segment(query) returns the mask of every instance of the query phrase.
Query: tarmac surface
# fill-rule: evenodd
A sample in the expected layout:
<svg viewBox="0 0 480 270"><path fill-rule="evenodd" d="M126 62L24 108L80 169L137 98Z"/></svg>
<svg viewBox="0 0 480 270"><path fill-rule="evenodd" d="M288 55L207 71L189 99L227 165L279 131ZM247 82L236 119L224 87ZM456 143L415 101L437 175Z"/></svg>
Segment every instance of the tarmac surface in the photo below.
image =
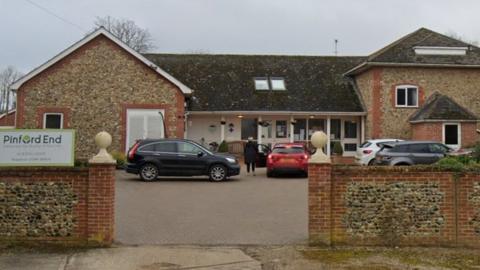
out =
<svg viewBox="0 0 480 270"><path fill-rule="evenodd" d="M243 167L242 174L224 182L217 183L211 182L205 177L162 178L154 182L141 182L137 176L118 170L116 184L116 216L115 239L118 244L135 245L179 244L196 245L251 245L296 244L306 243L308 235L307 228L308 215L307 194L307 178L292 177L266 178L265 169L257 169L257 176L247 176Z"/></svg>

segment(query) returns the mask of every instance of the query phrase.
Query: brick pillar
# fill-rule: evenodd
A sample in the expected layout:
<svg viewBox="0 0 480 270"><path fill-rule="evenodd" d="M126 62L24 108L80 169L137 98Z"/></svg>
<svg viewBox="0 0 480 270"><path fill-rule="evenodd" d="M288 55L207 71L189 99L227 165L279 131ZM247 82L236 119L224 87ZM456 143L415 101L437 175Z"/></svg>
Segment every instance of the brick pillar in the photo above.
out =
<svg viewBox="0 0 480 270"><path fill-rule="evenodd" d="M332 190L331 177L332 166L331 163L309 163L308 168L308 173L309 177L308 182L308 199L309 221L308 225L309 235L309 243L315 245L331 245L332 214L331 203Z"/></svg>
<svg viewBox="0 0 480 270"><path fill-rule="evenodd" d="M114 235L114 204L115 182L115 165L113 164L90 163L89 168L87 207L87 230L88 244L94 246L108 246L112 244Z"/></svg>

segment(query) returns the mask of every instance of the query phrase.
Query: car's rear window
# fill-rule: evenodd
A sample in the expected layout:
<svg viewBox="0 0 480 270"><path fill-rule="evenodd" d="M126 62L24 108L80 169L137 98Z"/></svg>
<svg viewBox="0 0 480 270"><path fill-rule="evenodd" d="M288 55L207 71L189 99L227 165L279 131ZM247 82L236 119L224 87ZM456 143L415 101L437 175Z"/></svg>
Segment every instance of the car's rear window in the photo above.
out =
<svg viewBox="0 0 480 270"><path fill-rule="evenodd" d="M287 154L300 154L305 152L303 147L275 147L272 152L272 153Z"/></svg>
<svg viewBox="0 0 480 270"><path fill-rule="evenodd" d="M371 142L367 141L363 143L360 145L360 148L365 148L370 146L371 144Z"/></svg>

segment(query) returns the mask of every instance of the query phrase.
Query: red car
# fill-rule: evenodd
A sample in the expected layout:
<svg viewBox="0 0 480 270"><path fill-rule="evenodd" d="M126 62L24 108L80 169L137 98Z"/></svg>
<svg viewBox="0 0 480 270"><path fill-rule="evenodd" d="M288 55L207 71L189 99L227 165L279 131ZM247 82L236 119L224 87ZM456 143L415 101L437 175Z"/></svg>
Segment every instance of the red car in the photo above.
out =
<svg viewBox="0 0 480 270"><path fill-rule="evenodd" d="M272 151L267 158L267 177L271 177L278 173L300 173L306 177L308 173L308 160L310 155L305 145L300 143L281 143L275 145Z"/></svg>

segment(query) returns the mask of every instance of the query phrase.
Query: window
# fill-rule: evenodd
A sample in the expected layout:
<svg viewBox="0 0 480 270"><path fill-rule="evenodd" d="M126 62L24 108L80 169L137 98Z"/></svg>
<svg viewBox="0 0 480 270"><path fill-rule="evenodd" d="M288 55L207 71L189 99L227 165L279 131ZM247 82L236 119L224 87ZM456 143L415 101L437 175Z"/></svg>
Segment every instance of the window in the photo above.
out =
<svg viewBox="0 0 480 270"><path fill-rule="evenodd" d="M290 147L286 147L280 146L282 147L275 147L272 151L272 153L287 154L298 154L305 153L305 149L302 147L295 147L297 146Z"/></svg>
<svg viewBox="0 0 480 270"><path fill-rule="evenodd" d="M241 138L242 140L246 140L250 137L257 139L257 134L258 136L257 130L258 132L258 127L257 120L255 119L242 118L241 123Z"/></svg>
<svg viewBox="0 0 480 270"><path fill-rule="evenodd" d="M400 86L396 88L396 106L399 107L417 107L418 105L418 88L415 86Z"/></svg>
<svg viewBox="0 0 480 270"><path fill-rule="evenodd" d="M287 136L287 121L281 120L277 120L276 123L276 138L286 138Z"/></svg>
<svg viewBox="0 0 480 270"><path fill-rule="evenodd" d="M431 153L438 153L443 154L449 151L448 150L445 146L444 146L440 144L429 144L429 148Z"/></svg>
<svg viewBox="0 0 480 270"><path fill-rule="evenodd" d="M443 140L446 145L450 145L455 146L460 144L459 141L461 136L460 135L460 128L458 124L444 124L443 127L443 135L444 139Z"/></svg>
<svg viewBox="0 0 480 270"><path fill-rule="evenodd" d="M155 144L155 151L158 152L171 153L175 153L176 151L176 144L173 142L166 142L162 143L159 143Z"/></svg>
<svg viewBox="0 0 480 270"><path fill-rule="evenodd" d="M62 129L63 127L63 114L61 113L45 113L44 115L43 128L50 129Z"/></svg>
<svg viewBox="0 0 480 270"><path fill-rule="evenodd" d="M395 145L397 146L393 146L393 147L390 151L390 152L394 152L401 153L408 152L408 145ZM387 147L386 145L385 147Z"/></svg>
<svg viewBox="0 0 480 270"><path fill-rule="evenodd" d="M178 151L179 153L188 154L198 154L199 152L203 152L199 147L193 144L184 142L178 142Z"/></svg>
<svg viewBox="0 0 480 270"><path fill-rule="evenodd" d="M349 152L355 152L357 149L357 144L355 143L345 143L344 146L344 151Z"/></svg>
<svg viewBox="0 0 480 270"><path fill-rule="evenodd" d="M357 123L353 121L346 121L348 120L344 121L344 138L349 138L353 139L357 138Z"/></svg>
<svg viewBox="0 0 480 270"><path fill-rule="evenodd" d="M309 140L312 134L316 131L324 131L325 133L325 120L323 119L309 119L308 122L309 129L308 134L308 138Z"/></svg>
<svg viewBox="0 0 480 270"><path fill-rule="evenodd" d="M265 77L261 78L255 78L255 89L258 90L267 90L271 89L269 87L268 79Z"/></svg>
<svg viewBox="0 0 480 270"><path fill-rule="evenodd" d="M268 120L264 120L261 124L260 127L262 130L262 138L272 138L272 121Z"/></svg>
<svg viewBox="0 0 480 270"><path fill-rule="evenodd" d="M427 144L412 144L410 145L409 146L409 151L412 153L430 153L430 150Z"/></svg>
<svg viewBox="0 0 480 270"><path fill-rule="evenodd" d="M150 143L152 144L148 144L139 148L139 152L154 152L155 150L155 143Z"/></svg>
<svg viewBox="0 0 480 270"><path fill-rule="evenodd" d="M285 83L284 79L279 77L272 77L270 78L271 86L272 90L286 90Z"/></svg>
<svg viewBox="0 0 480 270"><path fill-rule="evenodd" d="M281 91L286 90L285 82L284 78L280 77L256 77L258 78L254 78L255 88L256 90L263 91L273 90L276 91Z"/></svg>
<svg viewBox="0 0 480 270"><path fill-rule="evenodd" d="M307 120L305 119L295 119L294 132L294 140L297 141L302 140L306 140L306 128Z"/></svg>

